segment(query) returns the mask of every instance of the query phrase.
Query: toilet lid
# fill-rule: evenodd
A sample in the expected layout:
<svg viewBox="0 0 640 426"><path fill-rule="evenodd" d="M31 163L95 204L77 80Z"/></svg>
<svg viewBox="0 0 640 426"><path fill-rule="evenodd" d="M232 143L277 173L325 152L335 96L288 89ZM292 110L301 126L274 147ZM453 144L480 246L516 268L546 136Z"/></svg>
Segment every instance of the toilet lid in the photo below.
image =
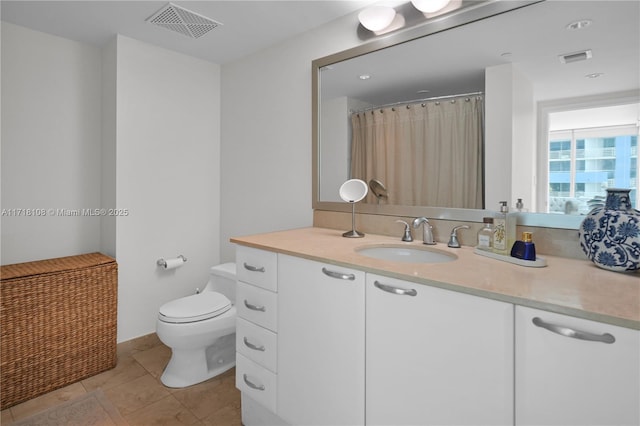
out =
<svg viewBox="0 0 640 426"><path fill-rule="evenodd" d="M159 317L162 321L174 323L183 323L199 321L215 317L227 311L231 308L231 303L227 297L219 293L207 291L199 294L195 294L170 301L161 306L159 310Z"/></svg>

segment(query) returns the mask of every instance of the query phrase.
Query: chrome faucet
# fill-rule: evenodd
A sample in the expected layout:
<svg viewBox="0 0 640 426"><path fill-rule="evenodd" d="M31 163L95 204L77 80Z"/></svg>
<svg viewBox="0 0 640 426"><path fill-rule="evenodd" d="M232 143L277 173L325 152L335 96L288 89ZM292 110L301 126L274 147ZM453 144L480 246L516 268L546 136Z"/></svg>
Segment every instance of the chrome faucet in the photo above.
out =
<svg viewBox="0 0 640 426"><path fill-rule="evenodd" d="M452 230L448 244L448 247L455 248L460 248L461 246L458 240L457 231L460 229L469 229L469 226L465 225L458 225L460 226L455 226Z"/></svg>
<svg viewBox="0 0 640 426"><path fill-rule="evenodd" d="M423 217L420 217L413 220L413 228L419 228L423 224L423 244L431 245L435 245L436 243L433 236L433 229L429 222L427 218Z"/></svg>
<svg viewBox="0 0 640 426"><path fill-rule="evenodd" d="M412 242L413 240L411 233L410 228L408 223L402 220L396 220L397 223L401 223L405 225L404 232L403 236L401 240L405 242Z"/></svg>

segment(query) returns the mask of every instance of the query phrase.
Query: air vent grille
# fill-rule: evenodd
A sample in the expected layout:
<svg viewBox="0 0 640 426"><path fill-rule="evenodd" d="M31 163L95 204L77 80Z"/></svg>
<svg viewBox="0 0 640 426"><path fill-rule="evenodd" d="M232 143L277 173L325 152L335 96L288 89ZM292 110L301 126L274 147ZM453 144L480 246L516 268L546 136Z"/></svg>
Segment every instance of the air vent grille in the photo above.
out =
<svg viewBox="0 0 640 426"><path fill-rule="evenodd" d="M146 20L148 22L179 33L191 38L197 38L201 37L218 26L223 24L173 4L169 3Z"/></svg>
<svg viewBox="0 0 640 426"><path fill-rule="evenodd" d="M564 64L586 60L592 58L592 50L585 50L583 51L576 52L560 55L559 58L560 62Z"/></svg>

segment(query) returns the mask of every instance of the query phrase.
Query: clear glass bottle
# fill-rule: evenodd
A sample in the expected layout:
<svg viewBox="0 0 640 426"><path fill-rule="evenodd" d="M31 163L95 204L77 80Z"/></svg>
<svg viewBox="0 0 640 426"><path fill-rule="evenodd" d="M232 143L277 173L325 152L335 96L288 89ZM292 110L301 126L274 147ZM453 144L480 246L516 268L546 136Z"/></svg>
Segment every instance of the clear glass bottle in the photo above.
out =
<svg viewBox="0 0 640 426"><path fill-rule="evenodd" d="M477 248L483 250L491 251L493 246L493 233L494 235L493 218L491 217L484 217L483 220L484 226L478 232L478 241Z"/></svg>
<svg viewBox="0 0 640 426"><path fill-rule="evenodd" d="M493 252L499 254L508 256L515 241L516 223L515 213L509 213L508 204L506 201L500 201L500 210L494 218L494 223Z"/></svg>

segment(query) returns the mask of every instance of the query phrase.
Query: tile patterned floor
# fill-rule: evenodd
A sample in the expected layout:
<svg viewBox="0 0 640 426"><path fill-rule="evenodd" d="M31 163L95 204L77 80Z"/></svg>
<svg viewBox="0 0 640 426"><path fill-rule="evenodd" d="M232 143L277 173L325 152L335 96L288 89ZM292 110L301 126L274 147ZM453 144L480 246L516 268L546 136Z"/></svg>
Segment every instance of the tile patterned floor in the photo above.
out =
<svg viewBox="0 0 640 426"><path fill-rule="evenodd" d="M162 344L154 333L141 338L118 344L118 365L113 369L1 411L0 424L8 426L17 421L48 408L65 402L90 391L101 388L107 397L131 426L175 425L216 426L241 426L240 401L240 393L235 387L235 368L222 375L191 387L180 389L167 388L160 382L159 378L171 354L170 349Z"/></svg>

